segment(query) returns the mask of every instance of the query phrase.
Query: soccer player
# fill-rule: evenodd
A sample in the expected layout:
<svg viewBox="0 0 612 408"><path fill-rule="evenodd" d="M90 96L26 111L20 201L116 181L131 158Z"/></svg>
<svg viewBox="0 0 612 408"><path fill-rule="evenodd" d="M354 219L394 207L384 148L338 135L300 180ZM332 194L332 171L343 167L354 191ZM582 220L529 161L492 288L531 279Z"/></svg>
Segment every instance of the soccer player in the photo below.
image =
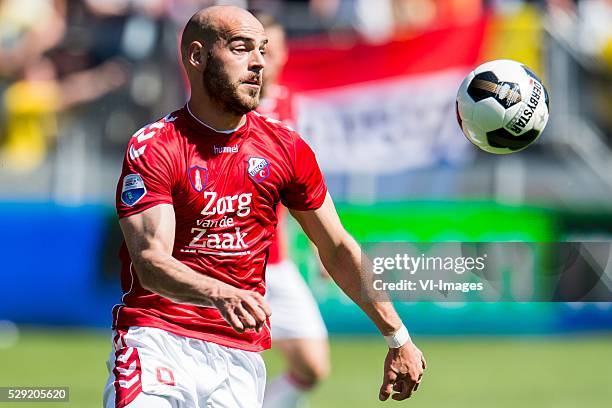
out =
<svg viewBox="0 0 612 408"><path fill-rule="evenodd" d="M270 347L269 307L263 296L265 289L264 270L276 224L276 205L281 202L288 207L319 251L323 263L335 281L372 319L389 344L379 398L385 400L395 391L393 399L404 400L418 387L425 365L421 351L414 345L391 303L374 301L362 296L361 250L341 225L311 149L294 131L253 111L258 105L267 39L260 23L246 10L228 6L216 6L199 11L186 23L181 42L182 59L191 85L191 96L186 106L141 129L130 139L117 191L117 209L126 244L121 251L123 302L113 309L113 351L108 360L109 378L104 393L104 407L156 408L161 407L261 407L265 384L265 368L259 352Z"/></svg>
<svg viewBox="0 0 612 408"><path fill-rule="evenodd" d="M284 206L278 204L277 211L278 227L273 242L270 247L266 273L266 298L272 310L271 323L271 335L274 347L280 350L287 363L286 372L269 382L265 392L264 408L295 408L301 404L307 392L311 391L319 382L328 376L330 364L327 331L315 300L295 265L287 255L285 238L282 226L286 211ZM255 16L262 24L269 42L266 46L266 51L260 102L257 111L268 117L288 123L293 123L290 100L289 90L277 82L288 56L284 28L269 13L255 12Z"/></svg>

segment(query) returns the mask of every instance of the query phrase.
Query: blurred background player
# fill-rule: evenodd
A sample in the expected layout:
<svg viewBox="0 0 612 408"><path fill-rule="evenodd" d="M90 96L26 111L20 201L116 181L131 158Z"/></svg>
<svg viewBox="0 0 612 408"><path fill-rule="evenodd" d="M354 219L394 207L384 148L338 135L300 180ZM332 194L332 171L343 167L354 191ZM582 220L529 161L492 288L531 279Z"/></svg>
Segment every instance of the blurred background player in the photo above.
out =
<svg viewBox="0 0 612 408"><path fill-rule="evenodd" d="M267 290L266 297L273 311L271 323L273 346L281 352L287 363L286 372L271 380L266 390L264 408L289 408L298 406L304 398L304 394L314 388L319 382L327 377L330 368L327 332L316 302L310 290L293 261L288 257L284 225L286 208L279 204L277 211L278 223L276 236L271 247L267 265L266 278ZM291 110L289 89L277 83L288 55L283 26L271 14L260 12L253 13L263 25L269 40L266 50L266 65L260 103L258 111L267 116L284 122L292 126L294 121Z"/></svg>

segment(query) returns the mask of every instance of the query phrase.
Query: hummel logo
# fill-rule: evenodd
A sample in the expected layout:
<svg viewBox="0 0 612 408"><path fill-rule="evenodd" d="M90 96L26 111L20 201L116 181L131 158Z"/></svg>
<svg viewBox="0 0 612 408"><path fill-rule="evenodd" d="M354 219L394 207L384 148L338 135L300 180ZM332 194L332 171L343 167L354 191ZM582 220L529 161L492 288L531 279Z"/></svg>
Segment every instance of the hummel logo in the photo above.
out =
<svg viewBox="0 0 612 408"><path fill-rule="evenodd" d="M238 146L237 144L233 146L221 146L213 145L213 152L214 154L233 153L237 153L238 151Z"/></svg>

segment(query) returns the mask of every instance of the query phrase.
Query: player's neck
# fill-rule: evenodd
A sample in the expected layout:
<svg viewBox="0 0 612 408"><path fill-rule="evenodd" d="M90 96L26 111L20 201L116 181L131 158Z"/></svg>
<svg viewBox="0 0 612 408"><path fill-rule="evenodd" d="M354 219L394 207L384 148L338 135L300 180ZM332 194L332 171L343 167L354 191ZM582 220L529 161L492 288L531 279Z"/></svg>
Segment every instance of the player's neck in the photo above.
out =
<svg viewBox="0 0 612 408"><path fill-rule="evenodd" d="M193 116L208 127L221 132L236 129L242 126L246 120L246 115L236 115L225 112L210 106L210 104L204 104L195 102L192 98L187 104L190 112Z"/></svg>

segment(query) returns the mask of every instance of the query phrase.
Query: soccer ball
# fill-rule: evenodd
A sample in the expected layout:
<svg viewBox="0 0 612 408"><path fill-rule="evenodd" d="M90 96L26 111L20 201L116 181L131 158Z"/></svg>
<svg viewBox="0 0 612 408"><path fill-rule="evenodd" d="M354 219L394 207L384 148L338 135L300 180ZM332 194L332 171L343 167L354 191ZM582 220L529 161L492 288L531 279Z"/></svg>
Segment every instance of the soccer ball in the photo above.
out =
<svg viewBox="0 0 612 408"><path fill-rule="evenodd" d="M466 76L458 91L456 103L457 119L462 130L469 141L486 152L498 154L506 154L519 151L527 147L537 139L546 125L549 115L549 99L547 91L538 77L527 66L512 60L496 60L482 64Z"/></svg>

